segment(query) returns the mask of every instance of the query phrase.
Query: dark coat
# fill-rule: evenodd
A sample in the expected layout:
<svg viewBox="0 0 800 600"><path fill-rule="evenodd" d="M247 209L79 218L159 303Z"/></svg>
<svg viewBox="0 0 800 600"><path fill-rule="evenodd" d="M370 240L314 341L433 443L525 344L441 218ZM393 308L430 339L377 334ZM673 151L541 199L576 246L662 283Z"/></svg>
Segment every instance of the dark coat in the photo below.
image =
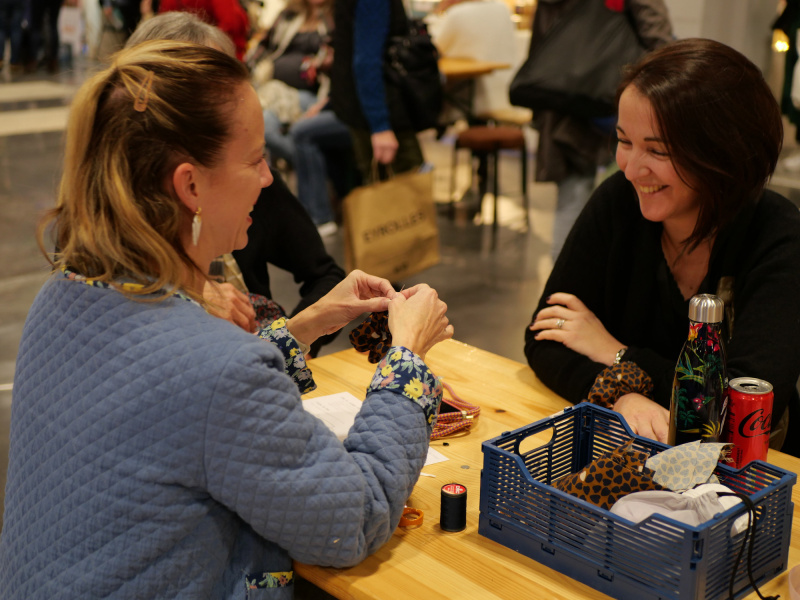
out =
<svg viewBox="0 0 800 600"><path fill-rule="evenodd" d="M587 119L568 116L554 111L537 111L534 115L534 127L539 133L539 137L535 175L536 181L550 181L559 182L571 174L592 175L598 166L608 164L613 156L615 133L600 128ZM628 0L626 4L643 48L652 50L669 42L673 37L667 9L662 0ZM542 37L562 15L569 12L579 0L539 0L532 28L531 49L535 46Z"/></svg>

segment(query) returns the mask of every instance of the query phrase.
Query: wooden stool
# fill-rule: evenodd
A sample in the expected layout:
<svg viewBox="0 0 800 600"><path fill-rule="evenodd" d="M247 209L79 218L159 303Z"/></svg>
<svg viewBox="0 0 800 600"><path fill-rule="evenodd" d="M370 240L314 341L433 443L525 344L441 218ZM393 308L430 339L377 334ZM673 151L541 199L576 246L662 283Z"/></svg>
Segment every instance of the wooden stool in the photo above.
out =
<svg viewBox="0 0 800 600"><path fill-rule="evenodd" d="M525 139L521 128L513 126L471 126L458 135L454 144L452 157L450 190L451 196L455 185L455 178L458 150L462 148L468 149L473 153L482 153L492 157L492 174L494 201L492 230L494 235L497 231L498 217L499 178L498 166L500 150L508 149L520 151L521 157L522 184L526 226L529 225L529 202L527 190L527 165L528 159ZM481 207L483 201L481 197Z"/></svg>

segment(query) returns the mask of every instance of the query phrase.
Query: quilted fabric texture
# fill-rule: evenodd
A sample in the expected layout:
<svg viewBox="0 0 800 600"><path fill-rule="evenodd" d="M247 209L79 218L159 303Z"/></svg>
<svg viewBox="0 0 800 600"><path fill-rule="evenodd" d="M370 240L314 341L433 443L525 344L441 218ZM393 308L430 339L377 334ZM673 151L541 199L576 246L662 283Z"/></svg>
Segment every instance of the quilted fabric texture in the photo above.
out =
<svg viewBox="0 0 800 600"><path fill-rule="evenodd" d="M309 563L335 566L354 565L390 538L425 459L430 431L420 406L391 391L370 392L344 445L317 419L303 411L298 390L283 372L283 358L273 346L205 313L198 305L175 298L159 303L132 302L116 292L67 281L57 275L42 288L30 311L18 355L12 410L10 460L0 552L0 594L6 600L37 598L245 598L246 574L291 571L291 557ZM291 598L291 586L260 590L270 598Z"/></svg>

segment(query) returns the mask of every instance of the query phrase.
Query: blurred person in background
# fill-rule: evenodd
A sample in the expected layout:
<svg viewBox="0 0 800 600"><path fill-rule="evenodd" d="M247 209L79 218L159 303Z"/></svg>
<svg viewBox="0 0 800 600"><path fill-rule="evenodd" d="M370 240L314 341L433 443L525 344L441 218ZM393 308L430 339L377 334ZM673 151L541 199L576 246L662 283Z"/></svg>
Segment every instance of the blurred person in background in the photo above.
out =
<svg viewBox="0 0 800 600"><path fill-rule="evenodd" d="M614 127L607 120L595 121L551 110L535 111L533 125L539 134L534 175L536 181L557 183L558 190L551 255L555 261L573 224L588 200L595 185L599 167L604 167L613 161L612 151L614 138ZM652 50L668 43L674 38L667 8L663 0L603 0L608 10L627 11L641 45L645 50ZM582 0L539 0L532 27L531 52L535 50L536 45L561 18L574 12L574 6Z"/></svg>
<svg viewBox="0 0 800 600"><path fill-rule="evenodd" d="M0 0L0 72L4 68L6 40L9 40L10 51L8 57L11 74L18 74L23 70L22 59L22 39L23 31L22 26L25 4L24 0Z"/></svg>
<svg viewBox="0 0 800 600"><path fill-rule="evenodd" d="M31 0L30 23L30 56L25 70L32 73L42 65L51 73L59 71L59 42L58 19L63 0Z"/></svg>
<svg viewBox="0 0 800 600"><path fill-rule="evenodd" d="M238 0L160 0L158 7L158 13L164 13L174 11L180 11L192 13L204 21L219 28L230 37L234 44L237 59L243 59L246 51L250 33L249 28L249 20L246 12Z"/></svg>
<svg viewBox="0 0 800 600"><path fill-rule="evenodd" d="M391 165L392 173L400 173L418 168L424 160L415 130L398 89L386 83L384 77L384 56L389 36L404 36L409 30L408 20L402 0L336 0L334 11L335 31L333 44L336 57L331 74L331 104L335 113L350 129L356 161L364 182L372 182L372 159L381 165Z"/></svg>
<svg viewBox="0 0 800 600"><path fill-rule="evenodd" d="M352 154L352 145L348 128L336 116L329 106L330 74L335 55L330 44L334 26L331 0L296 0L288 4L248 58L253 67L253 80L264 108L265 140L270 153L270 164L274 166L282 160L296 172L298 198L324 237L337 231L328 184L329 174L340 198L353 186L347 184L351 163L347 160Z"/></svg>

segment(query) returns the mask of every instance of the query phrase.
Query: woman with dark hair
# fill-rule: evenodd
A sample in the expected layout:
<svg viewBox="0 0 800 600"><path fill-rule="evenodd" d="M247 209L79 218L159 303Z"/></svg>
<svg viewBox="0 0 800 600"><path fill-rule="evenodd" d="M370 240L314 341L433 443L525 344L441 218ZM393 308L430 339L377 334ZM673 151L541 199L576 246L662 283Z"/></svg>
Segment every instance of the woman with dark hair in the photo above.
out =
<svg viewBox="0 0 800 600"><path fill-rule="evenodd" d="M800 213L788 200L765 188L781 150L783 130L778 106L759 69L735 50L711 40L691 39L670 43L628 68L618 91L617 161L621 170L598 188L572 230L550 276L526 336L525 352L530 365L549 387L574 403L586 399L620 411L638 434L664 441L667 437L670 393L676 361L688 330L688 300L697 293L714 293L725 300L728 377L753 376L772 382L775 393L772 446L797 455L796 441L785 440L788 419L800 418L796 384L800 370L800 303Z"/></svg>

